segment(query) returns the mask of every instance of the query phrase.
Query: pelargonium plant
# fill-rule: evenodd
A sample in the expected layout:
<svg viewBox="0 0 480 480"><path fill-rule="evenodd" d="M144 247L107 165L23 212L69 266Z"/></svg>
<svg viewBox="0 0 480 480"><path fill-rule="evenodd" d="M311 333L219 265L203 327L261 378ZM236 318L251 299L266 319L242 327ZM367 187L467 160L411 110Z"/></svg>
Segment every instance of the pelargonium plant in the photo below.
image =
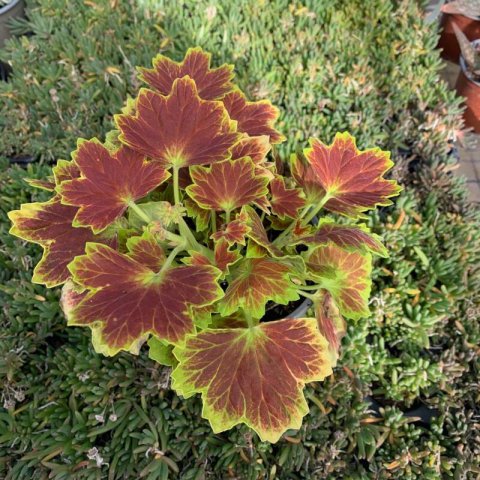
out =
<svg viewBox="0 0 480 480"><path fill-rule="evenodd" d="M43 256L35 269L32 281L54 287L63 284L61 303L69 325L90 327L95 350L109 356L125 350L134 354L147 342L153 359L172 368L172 387L183 397L202 394L203 413L216 433L245 422L265 441L276 442L287 429L298 429L308 409L302 390L307 382L320 381L331 374L339 353L340 340L346 329L345 319L355 320L368 314L372 254L386 256L381 240L363 224L334 220L332 213L356 221L377 205L387 205L400 188L382 175L392 166L388 153L376 148L360 151L349 133L338 133L329 146L314 138L302 154L293 155L288 165L268 157L274 146L285 139L275 126L279 111L267 101L250 102L234 83L232 66L210 67L210 56L197 47L189 50L181 64L157 55L151 69L139 69L141 79L148 85L115 117L116 129L108 134L105 141L80 139L70 161L59 160L50 179L29 181L31 185L53 192L50 201L26 204L10 214L13 235L43 246ZM312 303L316 318L297 318L292 312L306 299Z"/></svg>

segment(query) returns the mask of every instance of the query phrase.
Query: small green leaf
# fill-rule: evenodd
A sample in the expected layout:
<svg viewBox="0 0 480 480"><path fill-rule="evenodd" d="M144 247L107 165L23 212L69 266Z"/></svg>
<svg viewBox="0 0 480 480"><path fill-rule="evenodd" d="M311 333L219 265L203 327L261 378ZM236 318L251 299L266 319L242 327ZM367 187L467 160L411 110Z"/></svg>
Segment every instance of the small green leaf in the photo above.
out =
<svg viewBox="0 0 480 480"><path fill-rule="evenodd" d="M178 221L178 217L182 215L183 211L183 208L175 206L165 201L160 201L156 202L150 202L139 204L137 204L135 209L129 208L128 213L128 218L130 226L136 228L140 228L147 224L146 218L147 216L150 222L160 222L165 228ZM142 214L137 210L141 210Z"/></svg>
<svg viewBox="0 0 480 480"><path fill-rule="evenodd" d="M425 253L417 246L412 247L414 248L415 252L423 265L427 268L430 264L429 260Z"/></svg>
<svg viewBox="0 0 480 480"><path fill-rule="evenodd" d="M153 360L162 365L169 366L174 366L178 363L172 353L173 347L157 338L152 336L148 341L149 351L149 358Z"/></svg>

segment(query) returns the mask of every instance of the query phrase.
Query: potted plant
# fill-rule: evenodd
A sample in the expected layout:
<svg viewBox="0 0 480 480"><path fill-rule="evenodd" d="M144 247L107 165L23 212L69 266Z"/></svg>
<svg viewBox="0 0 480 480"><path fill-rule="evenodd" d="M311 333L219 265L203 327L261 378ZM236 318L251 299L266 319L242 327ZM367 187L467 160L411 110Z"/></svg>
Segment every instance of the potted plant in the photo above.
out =
<svg viewBox="0 0 480 480"><path fill-rule="evenodd" d="M217 433L245 422L265 441L276 442L287 429L298 429L308 409L302 390L307 382L320 381L333 372L346 324L368 314L372 255L387 255L379 237L355 221L377 205L388 205L400 189L396 183L383 177L392 164L388 153L376 148L360 151L349 133L338 133L330 146L311 138L309 148L291 158L288 166L268 158L272 147L285 139L275 126L279 111L267 101L250 102L234 83L231 65L210 68L210 56L196 47L179 64L159 54L154 60L152 69L140 68L140 77L147 85L115 118L116 126L103 143L96 139L79 141L71 161L59 160L51 178L29 183L52 192L50 201L27 204L9 214L13 235L40 244L45 250L31 280L52 287L63 284L61 304L70 325L91 327L94 349L108 356L125 350L136 355L146 342L152 359L172 367L172 387L185 398L200 393L204 404L203 413ZM315 315L307 318L305 305L298 309L304 298L312 302Z"/></svg>
<svg viewBox="0 0 480 480"><path fill-rule="evenodd" d="M471 42L458 27L454 25L455 32L462 52L460 59L461 70L458 77L456 85L456 89L459 95L465 97L466 107L464 114L464 118L466 125L473 128L475 132L480 133L480 38Z"/></svg>
<svg viewBox="0 0 480 480"><path fill-rule="evenodd" d="M15 18L20 18L24 16L24 0L0 0L0 48L2 47L7 39L11 37L9 26L10 21Z"/></svg>
<svg viewBox="0 0 480 480"><path fill-rule="evenodd" d="M445 4L441 8L442 13L441 26L442 31L439 41L438 47L442 49L442 57L445 59L455 63L459 63L460 47L457 41L453 25L456 24L469 40L474 40L480 37L480 0L455 0Z"/></svg>

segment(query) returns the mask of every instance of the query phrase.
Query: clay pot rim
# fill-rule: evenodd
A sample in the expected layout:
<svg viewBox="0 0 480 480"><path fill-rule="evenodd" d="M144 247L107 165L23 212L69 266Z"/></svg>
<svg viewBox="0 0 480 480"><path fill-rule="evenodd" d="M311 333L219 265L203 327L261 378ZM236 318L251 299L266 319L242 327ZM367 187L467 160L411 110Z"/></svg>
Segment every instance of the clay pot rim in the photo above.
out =
<svg viewBox="0 0 480 480"><path fill-rule="evenodd" d="M472 73L467 70L467 68L465 60L463 56L464 55L460 55L459 62L459 64L462 70L462 72L469 81L480 87L480 79L478 80L474 80ZM471 42L474 46L480 46L480 39L476 39Z"/></svg>
<svg viewBox="0 0 480 480"><path fill-rule="evenodd" d="M455 13L447 12L443 11L443 7L440 12L444 15L457 16L462 16L466 18L468 18L475 21L480 21L480 16L477 16L459 13Z"/></svg>

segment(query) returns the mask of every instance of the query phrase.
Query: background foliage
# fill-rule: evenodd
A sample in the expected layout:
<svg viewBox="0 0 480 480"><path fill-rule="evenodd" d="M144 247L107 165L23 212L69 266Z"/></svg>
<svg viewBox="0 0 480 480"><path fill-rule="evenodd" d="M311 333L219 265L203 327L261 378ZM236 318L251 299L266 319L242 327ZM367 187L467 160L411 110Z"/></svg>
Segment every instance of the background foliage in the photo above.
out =
<svg viewBox="0 0 480 480"><path fill-rule="evenodd" d="M280 126L289 138L282 151L287 152L311 136L332 137L337 130L349 130L359 141L360 146L376 142L394 151L407 150L416 154L437 155L446 151L446 134L457 127L458 101L436 77L441 59L431 51L437 43L436 35L423 25L421 10L416 1L312 0L304 3L287 0L249 0L238 2L179 0L79 1L47 0L39 3L30 15L31 22L17 22L17 32L33 32L35 36L19 38L0 56L15 65L11 83L0 86L0 95L10 113L0 119L0 125L6 133L0 140L0 151L8 155L31 154L50 159L69 156L77 136L104 135L111 127L112 114L118 112L127 94L136 91L138 85L133 65L149 66L152 54L162 50L177 60L182 58L187 48L197 45L213 53L215 63L235 63L238 83L252 99L268 98L282 109Z"/></svg>
<svg viewBox="0 0 480 480"><path fill-rule="evenodd" d="M11 479L181 478L296 479L476 479L480 473L479 361L480 219L466 201L462 184L450 175L453 164L448 137L458 126L458 103L437 76L439 67L435 31L423 24L416 1L313 1L303 4L281 0L233 2L208 1L168 2L150 0L90 2L47 0L30 4L30 21L16 24L17 32L34 32L11 42L0 56L13 64L12 82L0 85L0 152L6 156L32 154L46 160L68 157L77 137L101 136L111 127L111 116L138 86L131 65L144 64L160 49L180 59L188 46L200 45L214 53L214 62L235 61L239 81L252 98L271 98L282 110L282 129L290 138L282 153L298 147L303 139L314 134L329 142L335 130L350 130L359 137L359 145L375 144L393 150L397 175L407 189L395 206L370 217L371 228L384 236L392 258L377 262L371 317L351 326L343 344L343 357L332 378L307 390L311 411L300 432L292 432L276 445L261 443L243 427L217 436L201 418L199 399L179 400L168 387L168 371L141 355L106 358L93 353L87 329L67 328L58 306L58 292L29 283L40 249L8 236L7 212L21 203L42 198L42 192L29 189L21 178L45 176L50 168L41 162L24 169L0 165L0 377L3 407L0 411L0 477ZM419 407L428 407L432 420L418 418Z"/></svg>

